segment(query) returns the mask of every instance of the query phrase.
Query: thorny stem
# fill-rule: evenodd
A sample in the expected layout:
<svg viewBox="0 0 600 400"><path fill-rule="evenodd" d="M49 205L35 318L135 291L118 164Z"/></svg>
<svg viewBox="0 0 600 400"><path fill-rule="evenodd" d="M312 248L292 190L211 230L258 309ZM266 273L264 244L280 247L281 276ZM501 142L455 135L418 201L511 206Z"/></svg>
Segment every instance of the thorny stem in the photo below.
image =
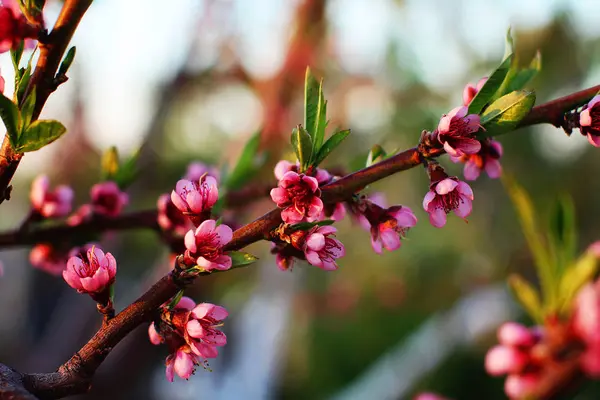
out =
<svg viewBox="0 0 600 400"><path fill-rule="evenodd" d="M24 384L29 391L40 397L52 399L83 392L89 389L95 371L114 347L134 329L141 324L150 320L155 310L170 299L180 290L181 280L177 275L182 273L176 269L162 278L137 300L104 324L88 343L54 373L22 375ZM406 170L421 164L424 158L436 157L444 153L442 149L428 154L421 154L417 148L411 148L378 163L348 175L321 188L324 202L330 204L346 199L367 185L400 171ZM531 112L521 123L520 127L541 123L551 123L560 126L558 115L563 115L572 109L586 103L600 88L597 86L550 102L536 107ZM280 224L280 210L275 209L234 232L232 241L226 246L226 250L238 250L269 235L270 231ZM551 399L565 384L560 380L550 380L548 386L544 388L541 398ZM569 376L574 376L573 366L569 366Z"/></svg>

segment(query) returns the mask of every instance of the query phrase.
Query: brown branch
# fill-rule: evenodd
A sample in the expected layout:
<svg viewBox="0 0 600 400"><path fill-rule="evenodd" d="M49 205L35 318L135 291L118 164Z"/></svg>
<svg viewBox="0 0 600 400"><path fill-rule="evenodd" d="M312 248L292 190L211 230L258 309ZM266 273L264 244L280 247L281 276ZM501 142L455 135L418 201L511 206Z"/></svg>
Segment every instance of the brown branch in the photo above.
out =
<svg viewBox="0 0 600 400"><path fill-rule="evenodd" d="M74 32L83 16L91 4L93 0L65 0L64 4L52 31L39 44L39 58L26 91L27 93L36 88L36 103L32 118L32 122L38 118L49 96L57 87L55 76L59 65ZM8 135L6 135L0 148L0 203L7 199L10 193L9 185L24 154L15 152L9 142Z"/></svg>
<svg viewBox="0 0 600 400"><path fill-rule="evenodd" d="M57 398L87 390L90 385L93 374L111 350L115 346L137 326L150 320L152 315L159 306L167 301L179 291L180 287L176 282L175 271L162 278L137 300L118 314L97 332L84 347L54 373L25 375L24 380L26 387L33 393L44 398ZM324 203L333 203L347 198L365 186L400 171L406 170L421 164L422 158L417 148L412 148L371 166L351 174L322 188ZM226 250L238 250L265 237L269 232L280 224L280 211L276 209L235 231L231 242L226 246ZM556 120L556 116L559 111L564 113L572 109L574 104L579 104L588 100L596 93L593 88L535 107L531 113L531 117L526 117L520 126L526 126L538 123L551 123ZM440 155L444 151L438 151L425 155L431 157Z"/></svg>

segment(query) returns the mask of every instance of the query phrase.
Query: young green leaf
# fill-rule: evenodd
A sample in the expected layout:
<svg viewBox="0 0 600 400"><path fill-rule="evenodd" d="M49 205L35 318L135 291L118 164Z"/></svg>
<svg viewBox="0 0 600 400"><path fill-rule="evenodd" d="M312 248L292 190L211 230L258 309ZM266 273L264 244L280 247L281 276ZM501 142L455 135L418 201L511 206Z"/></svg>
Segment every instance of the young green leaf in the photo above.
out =
<svg viewBox="0 0 600 400"><path fill-rule="evenodd" d="M509 71L503 83L495 95L493 99L494 100L508 93L515 91L524 89L527 85L537 74L541 69L541 53L538 51L527 68L519 68L517 59L513 57L513 62Z"/></svg>
<svg viewBox="0 0 600 400"><path fill-rule="evenodd" d="M535 93L522 90L513 92L503 96L495 101L487 107L481 116L481 125L486 129L479 135L487 137L499 135L514 130L521 120L528 114L535 103Z"/></svg>
<svg viewBox="0 0 600 400"><path fill-rule="evenodd" d="M508 284L515 297L530 316L536 321L540 323L543 322L543 311L538 292L525 280L519 275L515 274L511 274L508 279Z"/></svg>
<svg viewBox="0 0 600 400"><path fill-rule="evenodd" d="M319 86L318 99L317 112L314 130L314 134L312 135L313 143L313 148L312 153L314 158L318 155L322 145L323 145L327 124L326 113L327 107L327 103L324 98L323 91L323 80L321 80ZM315 164L316 167L315 159L311 160L311 165Z"/></svg>
<svg viewBox="0 0 600 400"><path fill-rule="evenodd" d="M136 150L138 151L133 152L131 156L124 161L119 167L114 179L114 180L122 191L131 185L137 177L139 170L137 163L140 155L140 149Z"/></svg>
<svg viewBox="0 0 600 400"><path fill-rule="evenodd" d="M562 272L567 265L569 265L575 256L577 241L577 237L575 215L575 208L570 197L565 195L558 199L550 218L549 240L555 255L559 272Z"/></svg>
<svg viewBox="0 0 600 400"><path fill-rule="evenodd" d="M301 172L305 171L309 167L312 156L312 141L311 137L308 133L302 126L299 126L293 130L291 138L292 149L293 148L301 167Z"/></svg>
<svg viewBox="0 0 600 400"><path fill-rule="evenodd" d="M30 125L35 107L36 101L36 91L34 86L29 95L23 104L21 108L22 121L22 129L26 129Z"/></svg>
<svg viewBox="0 0 600 400"><path fill-rule="evenodd" d="M18 44L16 48L10 50L11 59L12 61L15 73L15 77L18 78L19 76L19 65L24 49L24 40L21 40L19 44Z"/></svg>
<svg viewBox="0 0 600 400"><path fill-rule="evenodd" d="M234 168L225 180L225 188L230 189L238 189L250 179L264 163L265 157L258 157L259 153L260 137L260 132L256 132L246 143L238 160Z"/></svg>
<svg viewBox="0 0 600 400"><path fill-rule="evenodd" d="M113 180L119 170L119 157L118 150L115 146L111 146L110 148L103 153L101 161L101 178L103 181L108 180Z"/></svg>
<svg viewBox="0 0 600 400"><path fill-rule="evenodd" d="M336 221L332 220L320 220L322 221L310 222L302 222L291 225L290 228L293 231L301 230L302 231L307 231L311 229L316 226L326 226L331 225Z"/></svg>
<svg viewBox="0 0 600 400"><path fill-rule="evenodd" d="M177 305L183 296L184 292L184 290L179 290L173 298L169 302L167 306L167 308L171 310L172 309Z"/></svg>
<svg viewBox="0 0 600 400"><path fill-rule="evenodd" d="M492 99L495 94L502 84L511 66L513 55L509 55L490 76L486 82L472 100L468 107L468 114L480 114L484 108Z"/></svg>
<svg viewBox="0 0 600 400"><path fill-rule="evenodd" d="M323 145L320 149L317 155L315 160L312 165L317 166L338 146L339 146L344 139L350 134L350 130L342 130L344 131L339 131L332 135Z"/></svg>
<svg viewBox="0 0 600 400"><path fill-rule="evenodd" d="M559 299L560 311L567 312L572 303L573 299L581 288L587 283L592 281L598 269L597 257L593 252L589 251L581 256L575 263L567 268L561 279L559 289Z"/></svg>
<svg viewBox="0 0 600 400"><path fill-rule="evenodd" d="M37 120L30 125L27 129L23 131L19 139L19 144L15 150L19 152L29 152L38 150L56 140L66 132L66 128L59 121L53 120Z"/></svg>
<svg viewBox="0 0 600 400"><path fill-rule="evenodd" d="M367 167L375 163L380 161L385 158L387 154L384 149L379 145L377 144L373 146L368 154L366 164L365 166Z"/></svg>
<svg viewBox="0 0 600 400"><path fill-rule="evenodd" d="M507 59L510 55L514 53L514 41L512 37L511 28L510 26L507 31L505 43L505 51L503 59Z"/></svg>
<svg viewBox="0 0 600 400"><path fill-rule="evenodd" d="M543 240L543 236L536 223L536 217L533 205L527 192L510 177L504 175L503 182L516 210L526 241L533 256L540 281L545 304L555 305L559 277L556 275L556 268Z"/></svg>
<svg viewBox="0 0 600 400"><path fill-rule="evenodd" d="M76 47L72 46L68 51L63 60L61 64L57 73L57 76L65 76L73 62L76 52Z"/></svg>
<svg viewBox="0 0 600 400"><path fill-rule="evenodd" d="M317 125L320 98L322 94L320 90L321 86L312 73L309 67L307 67L305 76L304 109L304 126L313 141L315 138L315 129Z"/></svg>
<svg viewBox="0 0 600 400"><path fill-rule="evenodd" d="M0 116L7 130L8 137L12 147L16 148L18 145L22 123L22 120L20 112L16 104L12 100L0 93Z"/></svg>
<svg viewBox="0 0 600 400"><path fill-rule="evenodd" d="M245 252L237 251L233 251L226 253L232 258L232 264L231 268L242 267L254 263L258 258L251 254Z"/></svg>
<svg viewBox="0 0 600 400"><path fill-rule="evenodd" d="M18 103L20 103L25 93L31 78L31 65L29 65L25 68L21 68L19 74L20 77L18 81L15 85L16 89L16 93L15 96Z"/></svg>

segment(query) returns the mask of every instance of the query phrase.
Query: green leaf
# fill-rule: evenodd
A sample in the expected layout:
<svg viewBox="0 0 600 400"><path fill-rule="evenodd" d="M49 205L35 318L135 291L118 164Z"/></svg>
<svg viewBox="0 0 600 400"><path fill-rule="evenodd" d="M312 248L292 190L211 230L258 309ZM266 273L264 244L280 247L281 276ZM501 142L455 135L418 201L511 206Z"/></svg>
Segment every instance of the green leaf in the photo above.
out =
<svg viewBox="0 0 600 400"><path fill-rule="evenodd" d="M540 323L543 322L543 311L538 292L532 287L533 286L517 274L511 274L508 278L508 284L515 297L530 316L536 321Z"/></svg>
<svg viewBox="0 0 600 400"><path fill-rule="evenodd" d="M16 104L12 100L0 93L0 116L7 130L10 143L14 149L18 146L22 122L21 114Z"/></svg>
<svg viewBox="0 0 600 400"><path fill-rule="evenodd" d="M179 302L183 296L184 292L183 288L182 290L181 288L177 293L171 300L168 304L167 307L169 310L172 310Z"/></svg>
<svg viewBox="0 0 600 400"><path fill-rule="evenodd" d="M384 149L379 145L377 144L373 146L368 154L366 164L365 166L367 167L371 165L384 159L387 155L387 154Z"/></svg>
<svg viewBox="0 0 600 400"><path fill-rule="evenodd" d="M501 87L496 94L495 99L511 92L523 89L538 73L541 69L541 53L538 51L527 68L522 68L518 67L518 63L516 57L513 60L512 66Z"/></svg>
<svg viewBox="0 0 600 400"><path fill-rule="evenodd" d="M328 219L330 220L324 220L313 222L302 222L291 225L290 228L293 231L301 230L302 231L307 231L311 229L316 226L326 226L331 225L336 221Z"/></svg>
<svg viewBox="0 0 600 400"><path fill-rule="evenodd" d="M327 103L324 98L323 91L323 80L321 80L319 86L318 99L317 112L314 130L312 137L313 141L313 149L312 151L313 157L316 157L319 152L324 141L326 126L327 128L327 121L326 117ZM315 162L315 160L311 160L311 165L318 165L318 162Z"/></svg>
<svg viewBox="0 0 600 400"><path fill-rule="evenodd" d="M512 37L511 28L510 26L507 31L505 43L505 51L503 59L509 58L512 53L513 55L514 49L514 41Z"/></svg>
<svg viewBox="0 0 600 400"><path fill-rule="evenodd" d="M30 81L31 77L31 67L30 63L26 68L20 68L20 78L16 85L16 92L15 96L17 101L19 104L24 95L26 91Z"/></svg>
<svg viewBox="0 0 600 400"><path fill-rule="evenodd" d="M332 135L325 143L320 149L316 158L312 165L316 167L338 146L339 146L344 139L350 134L350 130L342 130L344 131L339 131Z"/></svg>
<svg viewBox="0 0 600 400"><path fill-rule="evenodd" d="M36 91L34 86L31 92L23 104L21 108L21 113L23 122L22 123L22 129L26 129L30 125L35 107L36 103Z"/></svg>
<svg viewBox="0 0 600 400"><path fill-rule="evenodd" d="M535 103L535 93L522 90L510 93L501 97L488 106L481 116L481 124L486 130L479 133L485 137L494 136L514 130L521 120L528 114Z"/></svg>
<svg viewBox="0 0 600 400"><path fill-rule="evenodd" d="M492 99L495 94L502 84L510 68L513 56L510 54L490 76L482 88L474 97L469 105L468 114L480 114L484 108Z"/></svg>
<svg viewBox="0 0 600 400"><path fill-rule="evenodd" d="M103 181L108 180L113 180L119 170L119 157L118 150L115 146L111 146L110 148L103 153L101 161L101 178Z"/></svg>
<svg viewBox="0 0 600 400"><path fill-rule="evenodd" d="M117 184L121 190L123 190L130 186L134 181L138 175L139 169L137 164L139 159L140 153L140 149L138 149L124 162L120 165L116 174L114 177L114 180Z"/></svg>
<svg viewBox="0 0 600 400"><path fill-rule="evenodd" d="M315 135L318 118L320 97L322 96L321 88L320 84L313 75L309 67L307 67L305 76L304 109L304 126L313 140L315 139Z"/></svg>
<svg viewBox="0 0 600 400"><path fill-rule="evenodd" d="M246 143L238 160L235 166L231 172L227 177L225 181L225 187L228 189L237 189L244 185L260 168L264 163L266 157L258 157L260 141L260 132L256 132Z"/></svg>
<svg viewBox="0 0 600 400"><path fill-rule="evenodd" d="M57 76L65 76L73 62L76 52L76 47L72 46L68 51L63 60L60 66L58 71Z"/></svg>
<svg viewBox="0 0 600 400"><path fill-rule="evenodd" d="M573 265L569 266L561 279L559 288L560 308L560 312L567 312L579 290L587 283L592 281L598 269L597 257L593 252L589 251L581 256Z"/></svg>
<svg viewBox="0 0 600 400"><path fill-rule="evenodd" d="M528 194L512 178L505 176L503 181L514 206L526 240L534 259L542 290L545 303L551 307L555 305L558 283L558 278L555 266L543 240L543 236L537 225L536 220L535 210Z"/></svg>
<svg viewBox="0 0 600 400"><path fill-rule="evenodd" d="M577 243L577 238L575 214L575 209L571 197L564 195L558 199L550 218L549 241L553 249L559 273L562 273L566 266L571 263L575 255Z"/></svg>
<svg viewBox="0 0 600 400"><path fill-rule="evenodd" d="M312 140L310 136L306 130L300 125L292 131L291 142L293 148L301 167L301 172L303 172L309 167L312 153Z"/></svg>
<svg viewBox="0 0 600 400"><path fill-rule="evenodd" d="M245 252L237 251L233 251L226 253L232 258L232 264L231 268L242 267L254 263L258 258L251 254Z"/></svg>
<svg viewBox="0 0 600 400"><path fill-rule="evenodd" d="M21 40L17 47L14 49L10 49L11 58L13 65L15 73L16 78L20 77L19 76L19 65L24 49L24 40Z"/></svg>
<svg viewBox="0 0 600 400"><path fill-rule="evenodd" d="M38 150L56 140L66 132L66 128L59 121L53 120L37 120L30 125L26 130L24 130L19 139L19 146L15 149L19 152L29 152Z"/></svg>

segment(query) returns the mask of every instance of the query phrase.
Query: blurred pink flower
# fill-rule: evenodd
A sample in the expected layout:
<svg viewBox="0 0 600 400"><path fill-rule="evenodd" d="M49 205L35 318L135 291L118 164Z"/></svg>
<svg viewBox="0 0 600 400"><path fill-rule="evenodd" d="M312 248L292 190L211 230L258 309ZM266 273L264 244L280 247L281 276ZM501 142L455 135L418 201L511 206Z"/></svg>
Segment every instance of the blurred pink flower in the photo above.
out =
<svg viewBox="0 0 600 400"><path fill-rule="evenodd" d="M0 53L4 53L16 47L22 40L31 39L37 39L39 29L29 23L22 13L16 0L3 0L0 6Z"/></svg>
<svg viewBox="0 0 600 400"><path fill-rule="evenodd" d="M471 102L475 96L481 89L487 81L489 77L484 77L480 79L476 85L469 83L466 85L463 91L463 104L464 106L468 106Z"/></svg>
<svg viewBox="0 0 600 400"><path fill-rule="evenodd" d="M159 345L164 342L164 340L162 336L157 332L154 321L149 326L148 330L148 334L150 342L155 345Z"/></svg>
<svg viewBox="0 0 600 400"><path fill-rule="evenodd" d="M117 265L115 259L110 252L105 254L100 248L94 246L92 249L88 250L84 260L78 256L74 256L69 259L67 263L67 267L63 272L63 277L68 284L80 293L100 293L106 291L115 280Z"/></svg>
<svg viewBox="0 0 600 400"><path fill-rule="evenodd" d="M469 185L462 181L460 181L455 177L448 177L440 181L433 182L430 186L430 190L425 196L423 202L423 207L429 214L430 221L433 226L440 228L446 224L446 214L452 211L461 218L465 218L471 213L472 207L472 202L474 198L472 190Z"/></svg>
<svg viewBox="0 0 600 400"><path fill-rule="evenodd" d="M5 80L0 74L0 93L4 93L5 85Z"/></svg>
<svg viewBox="0 0 600 400"><path fill-rule="evenodd" d="M580 128L581 132L587 136L589 143L596 147L600 147L600 95L596 95L584 108L579 117Z"/></svg>
<svg viewBox="0 0 600 400"><path fill-rule="evenodd" d="M443 116L440 121L436 132L438 141L443 145L446 152L451 156L457 157L466 154L475 154L480 150L481 146L479 141L475 137L475 133L480 129L480 119L479 115L473 114L467 115L468 109L465 105L453 109L448 114Z"/></svg>
<svg viewBox="0 0 600 400"><path fill-rule="evenodd" d="M33 209L42 216L46 218L58 218L66 216L71 212L73 196L73 191L69 186L63 185L56 187L54 191L49 190L50 183L48 177L44 175L40 175L33 181L30 194L30 199Z"/></svg>
<svg viewBox="0 0 600 400"><path fill-rule="evenodd" d="M215 269L222 270L226 270L230 268L232 264L231 257L223 253L222 247L231 240L233 232L229 226L223 224L216 226L215 220L206 220L200 224L196 230L191 230L187 232L184 239L186 250L185 255L198 265L208 271Z"/></svg>
<svg viewBox="0 0 600 400"><path fill-rule="evenodd" d="M320 191L318 182L316 178L290 171L285 173L279 181L277 188L272 189L270 193L271 197L278 207L282 208L281 217L284 222L292 224L304 221L316 221L320 216L324 206L320 196Z"/></svg>
<svg viewBox="0 0 600 400"><path fill-rule="evenodd" d="M447 398L431 392L423 392L418 394L412 399L415 400L448 400Z"/></svg>
<svg viewBox="0 0 600 400"><path fill-rule="evenodd" d="M91 189L90 194L94 213L105 215L113 217L119 215L125 205L127 205L129 198L127 194L121 191L116 183L111 181L106 181L94 185Z"/></svg>
<svg viewBox="0 0 600 400"><path fill-rule="evenodd" d="M375 253L382 254L382 247L389 251L399 249L401 245L400 239L404 237L409 228L415 227L417 219L410 208L398 205L384 210L375 226L371 226L370 230L371 234L371 243Z"/></svg>
<svg viewBox="0 0 600 400"><path fill-rule="evenodd" d="M187 231L193 227L193 225L189 219L174 205L169 194L164 194L159 197L157 203L158 213L157 220L160 227L166 231L170 231L179 236L183 236Z"/></svg>
<svg viewBox="0 0 600 400"><path fill-rule="evenodd" d="M535 331L521 324L514 322L506 322L498 329L497 334L499 343L506 346L523 346L528 347L532 346L540 340L539 335L537 335Z"/></svg>
<svg viewBox="0 0 600 400"><path fill-rule="evenodd" d="M336 228L329 226L314 226L307 234L303 250L307 261L312 265L328 271L338 269L336 259L345 256L345 249L343 245L339 240L335 239Z"/></svg>
<svg viewBox="0 0 600 400"><path fill-rule="evenodd" d="M520 350L515 347L503 345L497 345L488 351L485 358L485 369L490 375L497 376L514 373L520 373L527 364L529 360L528 354Z"/></svg>
<svg viewBox="0 0 600 400"><path fill-rule="evenodd" d="M58 250L50 244L45 243L41 243L34 246L30 251L29 260L32 266L55 276L60 275L66 267L67 258L66 254Z"/></svg>
<svg viewBox="0 0 600 400"><path fill-rule="evenodd" d="M493 179L499 178L502 172L502 168L499 159L502 157L503 149L500 143L492 139L491 139L481 142L482 147L477 154L465 155L458 157L451 157L452 162L461 162L465 164L463 173L466 180L472 181L477 179L482 171L485 171L490 178Z"/></svg>
<svg viewBox="0 0 600 400"><path fill-rule="evenodd" d="M212 166L207 165L201 162L192 162L188 164L187 171L184 179L189 181L198 182L205 174L211 176L218 182L220 177L220 174L218 169Z"/></svg>
<svg viewBox="0 0 600 400"><path fill-rule="evenodd" d="M171 194L171 199L173 203L181 212L197 214L210 210L214 205L218 199L218 191L217 182L215 178L211 176L204 176L201 180L197 181L181 180L177 182L176 187Z"/></svg>
<svg viewBox="0 0 600 400"><path fill-rule="evenodd" d="M510 399L515 400L525 399L534 394L538 386L540 379L539 374L532 373L518 375L514 374L508 376L505 382L505 393Z"/></svg>

